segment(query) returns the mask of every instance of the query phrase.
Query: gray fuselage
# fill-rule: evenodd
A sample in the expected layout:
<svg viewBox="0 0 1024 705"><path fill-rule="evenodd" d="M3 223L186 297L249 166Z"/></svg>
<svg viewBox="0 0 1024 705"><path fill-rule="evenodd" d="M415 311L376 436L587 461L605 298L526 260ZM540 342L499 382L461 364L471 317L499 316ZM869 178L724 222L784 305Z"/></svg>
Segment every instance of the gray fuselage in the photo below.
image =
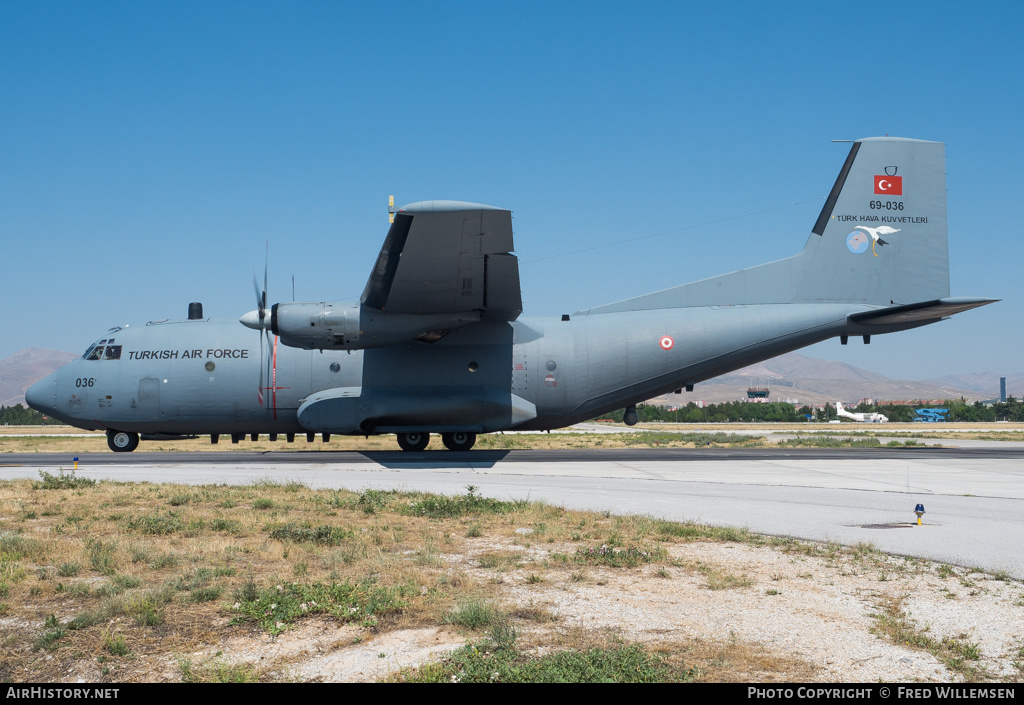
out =
<svg viewBox="0 0 1024 705"><path fill-rule="evenodd" d="M552 429L575 423L849 331L847 315L872 308L854 304L772 304L766 305L702 307L572 315L568 321L551 318L521 318L515 322L484 322L455 331L433 343L414 342L358 351L308 351L275 344L269 348L270 360L261 360L260 338L234 319L160 321L111 333L120 349L120 359L78 359L32 388L31 404L70 424L86 429L112 429L149 434L303 433L308 431L356 434L454 430ZM302 424L297 411L315 393L348 388L364 403L357 425L328 421ZM449 421L435 407L421 420L415 408L450 403L455 406ZM517 398L533 409L527 413L502 413L501 404L514 405ZM387 399L390 416L365 403L369 399ZM268 370L262 391L259 384L261 363Z"/></svg>

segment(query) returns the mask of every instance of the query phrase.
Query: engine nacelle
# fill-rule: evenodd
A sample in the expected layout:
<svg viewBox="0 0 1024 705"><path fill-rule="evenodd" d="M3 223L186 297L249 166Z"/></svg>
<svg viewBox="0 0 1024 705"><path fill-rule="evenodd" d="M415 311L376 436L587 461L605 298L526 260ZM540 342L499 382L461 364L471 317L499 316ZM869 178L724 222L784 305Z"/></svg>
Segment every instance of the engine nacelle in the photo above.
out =
<svg viewBox="0 0 1024 705"><path fill-rule="evenodd" d="M285 345L306 349L352 350L379 347L417 340L433 342L452 330L479 321L481 316L476 312L453 314L398 314L379 311L362 306L355 302L296 303L275 303L271 308L271 330Z"/></svg>
<svg viewBox="0 0 1024 705"><path fill-rule="evenodd" d="M360 337L359 319L360 315L358 304L351 302L320 302L318 303L278 303L271 306L271 331L280 337L282 343L288 346L307 349L352 349L352 343Z"/></svg>

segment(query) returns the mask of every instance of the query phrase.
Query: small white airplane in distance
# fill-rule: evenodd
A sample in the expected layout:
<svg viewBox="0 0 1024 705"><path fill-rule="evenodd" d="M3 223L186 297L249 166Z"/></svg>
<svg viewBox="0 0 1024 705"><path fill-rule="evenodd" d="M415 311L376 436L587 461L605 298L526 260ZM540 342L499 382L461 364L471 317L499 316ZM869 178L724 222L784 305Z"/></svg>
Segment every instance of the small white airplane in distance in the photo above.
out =
<svg viewBox="0 0 1024 705"><path fill-rule="evenodd" d="M872 423L883 423L888 422L888 418L884 415L876 412L871 413L863 412L851 413L843 408L841 402L836 402L837 416L848 418L854 421Z"/></svg>

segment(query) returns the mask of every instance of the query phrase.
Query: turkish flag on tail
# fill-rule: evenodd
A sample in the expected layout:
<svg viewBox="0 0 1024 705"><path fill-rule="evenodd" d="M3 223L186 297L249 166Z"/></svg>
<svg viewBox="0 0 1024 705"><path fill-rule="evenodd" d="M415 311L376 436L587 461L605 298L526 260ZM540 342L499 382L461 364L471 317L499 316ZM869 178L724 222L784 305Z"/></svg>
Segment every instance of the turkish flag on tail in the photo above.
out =
<svg viewBox="0 0 1024 705"><path fill-rule="evenodd" d="M902 176L874 175L874 193L885 195L902 195Z"/></svg>

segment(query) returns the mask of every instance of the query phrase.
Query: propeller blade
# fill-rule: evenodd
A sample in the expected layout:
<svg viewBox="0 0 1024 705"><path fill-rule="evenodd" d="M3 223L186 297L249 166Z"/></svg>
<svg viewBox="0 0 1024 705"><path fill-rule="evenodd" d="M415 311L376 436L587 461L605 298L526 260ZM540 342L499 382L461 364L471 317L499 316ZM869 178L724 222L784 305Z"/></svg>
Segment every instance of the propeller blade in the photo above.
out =
<svg viewBox="0 0 1024 705"><path fill-rule="evenodd" d="M263 288L261 289L254 269L253 274L253 285L258 309L242 316L239 321L244 325L260 331L260 361L259 384L257 392L257 397L261 406L267 407L265 393L270 377L269 327L266 323L269 252L269 242L267 242L266 247Z"/></svg>
<svg viewBox="0 0 1024 705"><path fill-rule="evenodd" d="M264 404L264 364L263 360L264 356L264 350L262 334L260 336L260 351L261 355L260 364L260 375L257 396L259 402L262 407Z"/></svg>
<svg viewBox="0 0 1024 705"><path fill-rule="evenodd" d="M268 272L269 250L269 242L266 242L264 278L261 305L261 309L265 311L267 299L268 281Z"/></svg>
<svg viewBox="0 0 1024 705"><path fill-rule="evenodd" d="M255 271L253 273L253 283L260 319L262 320L265 315L265 302L266 298L265 291L261 293Z"/></svg>
<svg viewBox="0 0 1024 705"><path fill-rule="evenodd" d="M266 387L272 387L276 386L272 381L271 371L272 351L270 345L270 334L265 328L262 335L261 344L265 342L264 348L266 351L266 377L267 383ZM268 411L271 405L267 403ZM273 395L274 391L270 390L270 394Z"/></svg>

